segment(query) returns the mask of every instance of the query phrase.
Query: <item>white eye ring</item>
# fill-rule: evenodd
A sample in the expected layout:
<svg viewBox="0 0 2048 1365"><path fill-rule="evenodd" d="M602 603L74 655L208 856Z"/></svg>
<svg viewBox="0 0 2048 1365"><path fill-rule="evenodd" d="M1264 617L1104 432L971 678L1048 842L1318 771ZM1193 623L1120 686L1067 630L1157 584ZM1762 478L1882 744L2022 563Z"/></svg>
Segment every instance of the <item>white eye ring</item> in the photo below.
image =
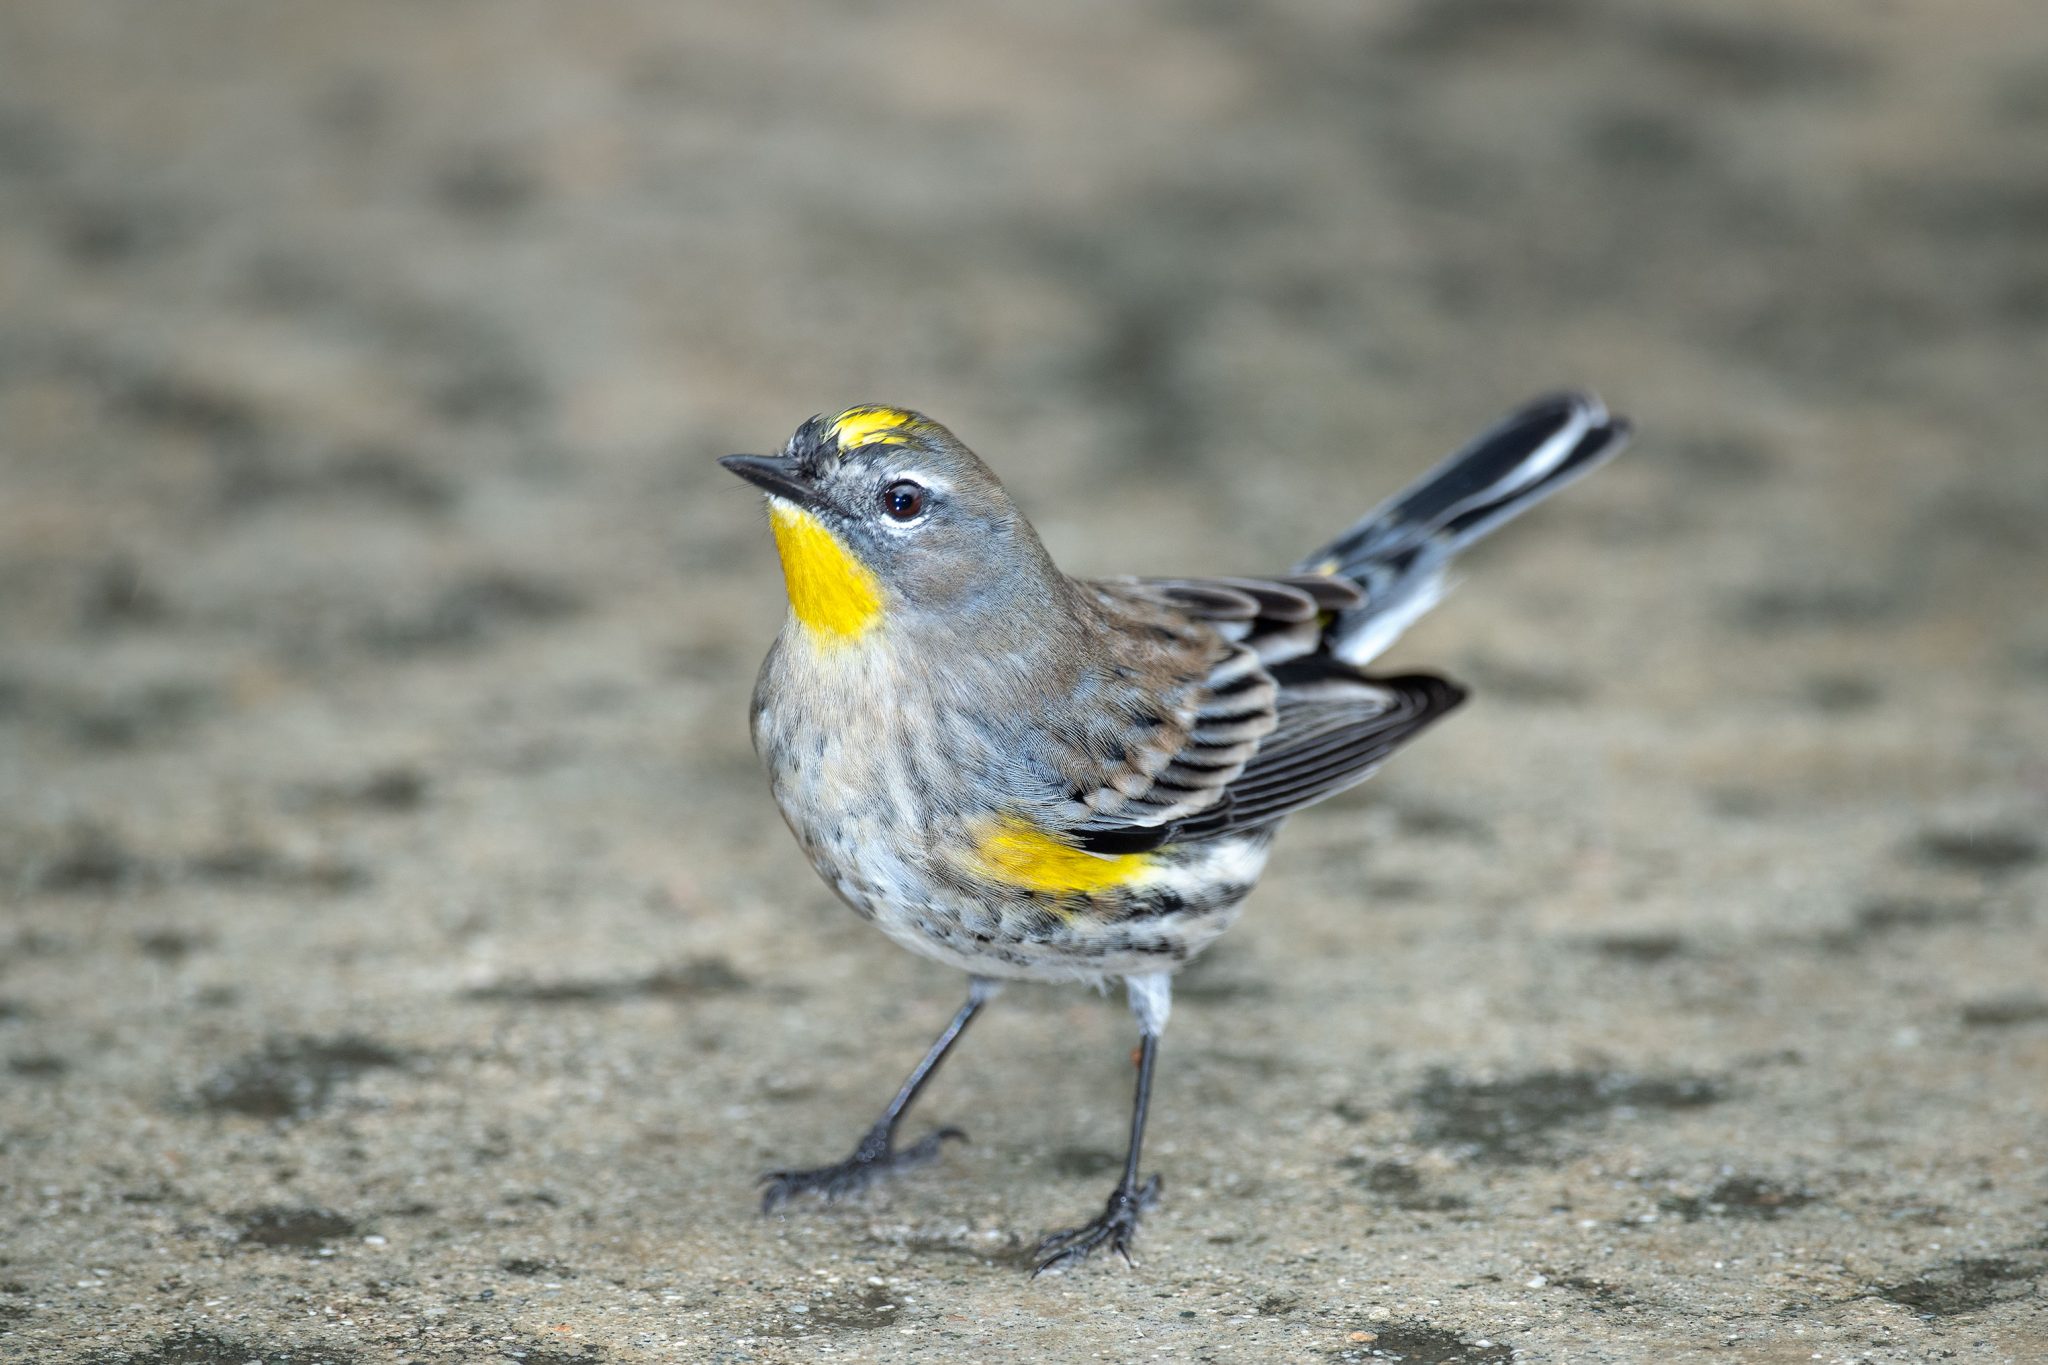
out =
<svg viewBox="0 0 2048 1365"><path fill-rule="evenodd" d="M906 525L922 518L928 503L928 489L922 484L910 479L898 479L885 486L878 498L885 516L899 525Z"/></svg>

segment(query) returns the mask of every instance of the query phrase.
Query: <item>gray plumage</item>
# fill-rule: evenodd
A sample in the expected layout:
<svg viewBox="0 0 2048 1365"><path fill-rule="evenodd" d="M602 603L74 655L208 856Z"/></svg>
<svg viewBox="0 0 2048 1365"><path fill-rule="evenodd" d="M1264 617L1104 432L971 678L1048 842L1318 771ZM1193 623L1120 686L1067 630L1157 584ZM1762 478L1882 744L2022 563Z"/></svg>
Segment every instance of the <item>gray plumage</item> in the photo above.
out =
<svg viewBox="0 0 2048 1365"><path fill-rule="evenodd" d="M1373 678L1361 669L1437 599L1459 550L1619 451L1628 430L1589 396L1564 393L1526 406L1280 577L1074 580L1060 571L991 471L944 428L909 411L867 405L805 423L778 457L729 456L726 465L767 492L793 609L756 683L751 727L777 803L808 859L849 905L904 947L967 971L976 983L967 1003L850 1158L831 1167L771 1173L764 1208L805 1190L836 1198L886 1171L933 1156L949 1129L898 1150L896 1124L1001 978L1126 982L1142 1036L1138 1084L1125 1173L1099 1219L1042 1243L1038 1268L1070 1263L1105 1244L1122 1253L1159 1184L1137 1178L1156 1045L1171 1008L1171 975L1233 924L1287 815L1366 779L1388 756L1464 699L1461 687L1429 674Z"/></svg>

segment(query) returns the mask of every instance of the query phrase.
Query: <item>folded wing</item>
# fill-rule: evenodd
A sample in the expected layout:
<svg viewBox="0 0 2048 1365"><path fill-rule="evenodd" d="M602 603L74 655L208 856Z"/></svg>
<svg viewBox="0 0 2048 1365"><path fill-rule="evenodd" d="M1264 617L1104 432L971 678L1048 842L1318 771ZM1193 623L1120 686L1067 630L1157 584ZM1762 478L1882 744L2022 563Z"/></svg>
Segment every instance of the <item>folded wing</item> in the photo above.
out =
<svg viewBox="0 0 2048 1365"><path fill-rule="evenodd" d="M1394 749L1463 698L1457 686L1427 675L1375 680L1317 651L1329 621L1361 600L1357 586L1340 577L1304 576L1281 579L1110 580L1081 585L1130 648L1106 684L1106 705L1076 708L1097 718L1087 733L1068 737L1059 767L1070 775L1074 796L1056 815L1068 836L1093 853L1131 852L1260 826L1362 780Z"/></svg>

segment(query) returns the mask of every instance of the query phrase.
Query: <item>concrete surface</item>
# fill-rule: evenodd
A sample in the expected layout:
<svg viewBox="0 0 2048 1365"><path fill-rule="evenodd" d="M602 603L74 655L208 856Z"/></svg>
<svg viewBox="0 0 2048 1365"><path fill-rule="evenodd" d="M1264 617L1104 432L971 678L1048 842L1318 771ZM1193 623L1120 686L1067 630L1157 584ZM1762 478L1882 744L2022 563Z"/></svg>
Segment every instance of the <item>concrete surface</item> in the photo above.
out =
<svg viewBox="0 0 2048 1365"><path fill-rule="evenodd" d="M32 0L0 10L0 1359L104 1363L782 1360L2035 1361L2048 1359L2048 546L2048 26L2033 0L1872 7L1415 0L1403 4L295 5ZM759 1170L840 1155L956 1003L962 983L875 937L829 899L773 815L742 729L751 677L782 607L756 499L711 459L776 444L805 415L871 397L929 409L991 457L1076 572L1272 569L1531 391L1591 382L1642 424L1634 452L1473 557L1463 587L1391 660L1464 678L1476 701L1363 790L1294 824L1242 926L1186 979L1164 1051L1151 1157L1168 1182L1141 1258L1029 1281L1023 1248L1100 1205L1125 1123L1130 1029L1116 1000L1018 988L975 1031L920 1116L972 1133L938 1165L853 1204L754 1214Z"/></svg>

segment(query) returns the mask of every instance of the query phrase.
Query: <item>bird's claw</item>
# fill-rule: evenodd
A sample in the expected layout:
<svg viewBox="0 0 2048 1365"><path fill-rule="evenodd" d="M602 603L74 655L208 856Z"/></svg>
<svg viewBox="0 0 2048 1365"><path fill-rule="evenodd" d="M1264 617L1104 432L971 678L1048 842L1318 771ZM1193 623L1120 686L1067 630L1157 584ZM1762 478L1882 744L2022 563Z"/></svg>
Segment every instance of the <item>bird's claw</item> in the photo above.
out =
<svg viewBox="0 0 2048 1365"><path fill-rule="evenodd" d="M958 1128L948 1127L936 1130L903 1149L894 1148L887 1133L870 1133L845 1161L815 1169L770 1171L759 1178L763 1188L762 1211L765 1215L800 1194L814 1194L829 1202L857 1193L881 1177L934 1160L946 1139L966 1141L966 1134Z"/></svg>
<svg viewBox="0 0 2048 1365"><path fill-rule="evenodd" d="M1037 1262L1032 1272L1033 1278L1049 1270L1079 1263L1105 1244L1131 1264L1129 1248L1143 1212L1157 1201L1161 1186L1160 1177L1155 1174L1136 1190L1128 1191L1121 1187L1112 1194L1102 1215L1089 1224L1052 1233L1043 1239L1036 1249Z"/></svg>

